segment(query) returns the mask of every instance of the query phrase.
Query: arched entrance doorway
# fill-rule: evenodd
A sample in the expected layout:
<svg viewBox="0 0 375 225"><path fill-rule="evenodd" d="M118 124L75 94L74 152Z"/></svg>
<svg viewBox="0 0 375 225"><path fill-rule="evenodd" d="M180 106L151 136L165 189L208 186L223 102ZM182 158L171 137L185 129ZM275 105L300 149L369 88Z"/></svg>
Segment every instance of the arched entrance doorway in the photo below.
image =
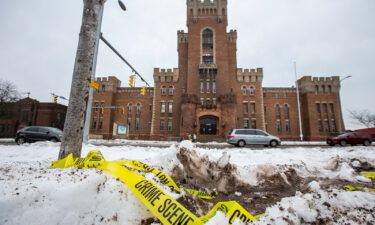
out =
<svg viewBox="0 0 375 225"><path fill-rule="evenodd" d="M204 117L200 118L200 134L203 135L217 135L217 126L218 120L217 118L212 116L207 116L209 117Z"/></svg>

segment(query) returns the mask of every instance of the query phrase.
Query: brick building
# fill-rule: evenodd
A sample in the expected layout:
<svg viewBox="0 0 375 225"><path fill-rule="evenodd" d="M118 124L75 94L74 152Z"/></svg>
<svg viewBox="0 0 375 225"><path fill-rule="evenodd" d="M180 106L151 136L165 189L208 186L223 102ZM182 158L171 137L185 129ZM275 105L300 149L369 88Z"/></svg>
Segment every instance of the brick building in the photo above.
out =
<svg viewBox="0 0 375 225"><path fill-rule="evenodd" d="M263 68L249 69L237 68L237 34L236 30L227 31L227 0L187 0L187 21L188 33L181 30L177 32L178 52L178 68L170 69L154 68L154 88L148 88L145 96L140 95L140 88L131 88L121 87L121 83L116 77L98 78L101 89L94 95L93 110L90 133L97 136L107 138L127 138L164 140L196 133L199 140L218 140L223 138L227 132L234 128L255 128L264 130L285 140L298 140L300 135L296 88L271 88L263 87ZM339 94L340 88L340 78L336 76L321 78L306 76L298 80L300 95L302 128L305 140L321 140L344 129L341 113ZM118 126L126 126L128 130L127 135L119 135L117 131Z"/></svg>
<svg viewBox="0 0 375 225"><path fill-rule="evenodd" d="M58 128L63 129L67 107L63 105L59 104L49 103L41 103L34 99L29 98L25 98L17 102L11 103L0 103L0 138L14 138L18 130L23 128L27 126L45 126L54 127Z"/></svg>

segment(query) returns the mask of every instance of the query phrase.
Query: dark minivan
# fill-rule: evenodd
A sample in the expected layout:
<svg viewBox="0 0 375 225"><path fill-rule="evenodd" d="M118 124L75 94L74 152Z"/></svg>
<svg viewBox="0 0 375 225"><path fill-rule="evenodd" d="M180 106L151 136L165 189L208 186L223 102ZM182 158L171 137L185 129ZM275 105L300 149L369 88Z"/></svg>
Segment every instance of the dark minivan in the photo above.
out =
<svg viewBox="0 0 375 225"><path fill-rule="evenodd" d="M34 142L39 141L45 141L60 142L63 134L61 130L57 128L50 127L36 126L29 126L31 127L26 127L22 129L17 132L15 140L17 144L21 145L21 144Z"/></svg>

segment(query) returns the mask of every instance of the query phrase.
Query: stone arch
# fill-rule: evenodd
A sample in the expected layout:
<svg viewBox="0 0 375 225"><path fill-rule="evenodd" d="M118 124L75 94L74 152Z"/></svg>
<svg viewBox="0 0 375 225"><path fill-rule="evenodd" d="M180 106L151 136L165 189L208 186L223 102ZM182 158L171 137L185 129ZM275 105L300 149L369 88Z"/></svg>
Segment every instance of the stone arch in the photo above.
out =
<svg viewBox="0 0 375 225"><path fill-rule="evenodd" d="M219 126L218 128L219 122L219 118L213 115L205 115L200 117L199 118L199 134L202 135L217 135L219 130Z"/></svg>

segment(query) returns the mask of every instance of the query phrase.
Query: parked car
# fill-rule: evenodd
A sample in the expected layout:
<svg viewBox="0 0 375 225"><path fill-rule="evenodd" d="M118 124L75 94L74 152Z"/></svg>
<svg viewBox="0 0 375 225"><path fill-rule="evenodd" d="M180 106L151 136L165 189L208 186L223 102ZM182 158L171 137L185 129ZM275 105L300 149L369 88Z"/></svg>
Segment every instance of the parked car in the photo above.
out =
<svg viewBox="0 0 375 225"><path fill-rule="evenodd" d="M50 127L36 126L29 126L31 127L26 127L18 131L16 135L15 142L20 145L25 143L29 143L39 141L45 141L60 142L63 134L61 130L57 128Z"/></svg>
<svg viewBox="0 0 375 225"><path fill-rule="evenodd" d="M267 146L276 147L281 144L281 140L277 137L271 135L263 131L255 129L234 129L229 133L227 141L230 144L235 145L240 147L244 147L246 145L262 145Z"/></svg>
<svg viewBox="0 0 375 225"><path fill-rule="evenodd" d="M331 146L333 146L337 144L339 144L342 146L347 146L347 144L355 145L358 144L362 144L366 146L367 146L371 145L372 141L372 137L371 135L360 132L348 132L350 133L345 133L333 138L328 138L327 140L327 144Z"/></svg>

